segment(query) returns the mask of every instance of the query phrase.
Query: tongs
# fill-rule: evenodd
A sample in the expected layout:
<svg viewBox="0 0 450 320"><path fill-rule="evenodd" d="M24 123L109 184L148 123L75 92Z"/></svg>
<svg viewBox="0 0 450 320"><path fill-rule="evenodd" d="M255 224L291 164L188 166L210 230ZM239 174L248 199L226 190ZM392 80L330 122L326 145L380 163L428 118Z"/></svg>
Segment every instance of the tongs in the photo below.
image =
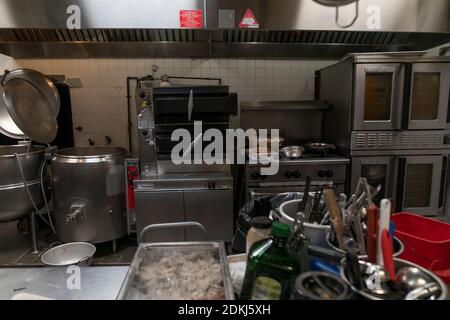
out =
<svg viewBox="0 0 450 320"><path fill-rule="evenodd" d="M304 212L297 212L292 229L292 234L290 240L290 245L292 249L298 250L300 246L306 239L303 233L303 229L304 223L308 221L310 217L312 209L313 202L311 198L308 198L305 207Z"/></svg>
<svg viewBox="0 0 450 320"><path fill-rule="evenodd" d="M316 192L313 199L313 203L310 218L310 222L313 223L315 222L320 223L321 218L321 214L319 211L320 200L321 200L323 192L323 188L321 186Z"/></svg>

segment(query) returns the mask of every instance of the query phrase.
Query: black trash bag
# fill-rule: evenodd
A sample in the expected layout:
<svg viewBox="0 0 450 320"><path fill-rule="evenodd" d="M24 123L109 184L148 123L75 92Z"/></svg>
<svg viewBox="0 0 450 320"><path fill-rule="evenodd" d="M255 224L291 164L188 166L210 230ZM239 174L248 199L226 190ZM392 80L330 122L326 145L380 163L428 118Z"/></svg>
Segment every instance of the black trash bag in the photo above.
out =
<svg viewBox="0 0 450 320"><path fill-rule="evenodd" d="M297 199L301 199L303 195L303 193L297 192L289 192L285 193L281 193L272 197L271 202L272 207L274 210L280 207L283 203L288 201Z"/></svg>
<svg viewBox="0 0 450 320"><path fill-rule="evenodd" d="M270 212L278 208L283 203L290 200L301 198L301 193L297 193L284 193L273 196L261 196L247 202L239 211L236 226L236 232L233 238L232 245L233 251L237 253L240 252L242 253L246 251L246 236L248 231L251 227L251 221L254 217L261 216L269 216Z"/></svg>

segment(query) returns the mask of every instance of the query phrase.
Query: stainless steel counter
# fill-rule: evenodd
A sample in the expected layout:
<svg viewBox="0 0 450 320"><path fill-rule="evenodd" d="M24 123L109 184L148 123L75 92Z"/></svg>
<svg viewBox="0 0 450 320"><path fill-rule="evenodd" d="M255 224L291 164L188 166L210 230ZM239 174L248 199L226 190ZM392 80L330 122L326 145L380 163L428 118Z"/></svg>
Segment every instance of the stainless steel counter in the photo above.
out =
<svg viewBox="0 0 450 320"><path fill-rule="evenodd" d="M8 300L18 293L24 293L36 295L51 299L66 300L111 300L116 298L129 266L90 266L80 268L80 289L70 289L67 287L74 287L72 280L76 277L76 273L71 272L65 267L56 268L50 267L18 268L0 268L0 300Z"/></svg>

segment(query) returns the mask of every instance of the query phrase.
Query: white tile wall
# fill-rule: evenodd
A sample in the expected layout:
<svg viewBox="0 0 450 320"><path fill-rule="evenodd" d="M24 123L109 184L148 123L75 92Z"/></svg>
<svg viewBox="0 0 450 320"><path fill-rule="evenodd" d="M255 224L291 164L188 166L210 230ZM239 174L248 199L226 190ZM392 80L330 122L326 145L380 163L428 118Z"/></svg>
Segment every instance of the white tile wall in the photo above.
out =
<svg viewBox="0 0 450 320"><path fill-rule="evenodd" d="M152 64L158 66L157 76L166 73L174 76L219 77L223 79L224 84L229 85L231 91L237 92L240 101L253 100L271 100L312 99L314 92L314 71L335 62L327 60L284 60L242 59L85 59L81 60L73 59L53 59L49 60L31 59L24 59L16 60L0 55L0 70L11 69L19 67L33 68L46 74L64 75L68 78L80 78L83 84L82 88L71 89L74 126L84 127L82 133L75 132L76 145L81 146L86 145L90 137L98 144L103 144L105 135L111 136L114 145L127 147L127 118L126 77L131 76L143 76L151 73Z"/></svg>

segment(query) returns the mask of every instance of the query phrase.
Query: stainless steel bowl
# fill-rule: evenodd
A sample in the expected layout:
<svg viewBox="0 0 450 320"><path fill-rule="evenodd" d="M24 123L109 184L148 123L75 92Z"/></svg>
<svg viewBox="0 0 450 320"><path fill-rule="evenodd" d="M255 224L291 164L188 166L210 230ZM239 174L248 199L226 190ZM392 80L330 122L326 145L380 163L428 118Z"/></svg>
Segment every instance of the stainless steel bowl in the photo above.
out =
<svg viewBox="0 0 450 320"><path fill-rule="evenodd" d="M395 269L398 270L405 267L413 267L419 270L431 280L430 282L440 288L433 298L436 300L446 300L448 292L447 286L443 283L441 279L428 270L409 261L403 260L394 257ZM340 273L343 280L350 286L353 291L362 297L371 300L383 300L382 296L373 294L365 290L361 290L356 288L349 280L347 271L344 267L345 263L345 258L341 262ZM365 261L361 260L359 262L362 274L366 273L365 267L369 264ZM406 293L402 300L406 299L407 297ZM388 298L388 293L386 299Z"/></svg>
<svg viewBox="0 0 450 320"><path fill-rule="evenodd" d="M47 265L52 266L65 266L77 264L80 265L89 265L92 263L93 257L96 251L96 247L90 243L84 242L73 242L56 246L46 251L41 257L41 262Z"/></svg>
<svg viewBox="0 0 450 320"><path fill-rule="evenodd" d="M309 150L313 152L325 152L332 151L336 150L336 146L333 144L323 143L316 142L312 143L309 143L305 144L306 149Z"/></svg>
<svg viewBox="0 0 450 320"><path fill-rule="evenodd" d="M304 148L300 146L288 146L280 149L281 154L286 158L289 159L297 159L301 157L304 151Z"/></svg>
<svg viewBox="0 0 450 320"><path fill-rule="evenodd" d="M398 257L403 253L404 249L404 245L400 239L394 236L393 239L393 255L394 257ZM328 232L325 237L328 246L340 253L345 254L345 251L335 246L330 240L330 232ZM359 260L360 259L366 259L368 255L358 255Z"/></svg>

